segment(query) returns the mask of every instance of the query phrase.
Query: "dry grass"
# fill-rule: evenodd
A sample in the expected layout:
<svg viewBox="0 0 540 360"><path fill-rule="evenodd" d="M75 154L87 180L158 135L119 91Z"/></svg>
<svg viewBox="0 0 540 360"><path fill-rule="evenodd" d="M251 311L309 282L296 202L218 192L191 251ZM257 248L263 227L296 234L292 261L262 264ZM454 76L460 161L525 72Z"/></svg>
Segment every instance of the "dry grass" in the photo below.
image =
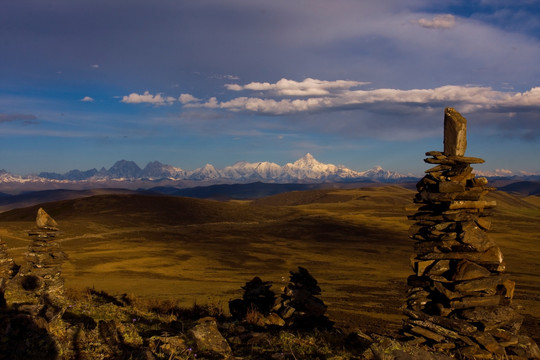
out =
<svg viewBox="0 0 540 360"><path fill-rule="evenodd" d="M148 309L160 302L164 315L180 307L211 303L224 310L228 300L241 296L240 286L255 275L274 283L273 289L276 293L287 281L289 271L299 266L306 267L317 278L323 291L322 298L329 307L329 316L341 326L353 329L359 326L365 330L391 333L400 327L401 316L400 307L404 298L405 278L413 272L409 267L409 258L413 250L413 242L407 238L408 223L404 208L410 205L415 192L403 188L390 186L377 188L299 192L284 194L256 201L221 203L197 200L171 200L165 197L139 198L133 196L97 197L48 204L44 208L60 223L62 246L69 258L62 268L67 286L82 289L89 287L115 294L129 294L146 299ZM517 282L516 297L524 313L538 317L540 309L540 201L535 196L526 198L501 193L493 195L499 204L490 233L506 255L507 268ZM24 230L32 227L35 208L0 214L4 237L19 264L29 241Z"/></svg>

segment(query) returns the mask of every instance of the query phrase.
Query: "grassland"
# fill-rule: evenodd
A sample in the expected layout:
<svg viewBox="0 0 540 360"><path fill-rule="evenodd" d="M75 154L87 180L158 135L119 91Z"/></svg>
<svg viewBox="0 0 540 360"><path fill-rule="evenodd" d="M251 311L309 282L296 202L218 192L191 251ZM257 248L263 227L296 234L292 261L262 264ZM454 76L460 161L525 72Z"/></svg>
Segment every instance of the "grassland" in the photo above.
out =
<svg viewBox="0 0 540 360"><path fill-rule="evenodd" d="M49 203L43 206L60 224L62 246L69 258L62 268L67 287L80 288L90 287L116 294L124 293L142 297L178 300L186 305L212 303L226 307L227 300L241 296L240 286L255 276L274 283L273 288L276 293L288 281L288 272L298 266L306 267L318 280L323 291L322 298L328 306L329 317L343 327L391 334L400 327L401 315L400 307L404 298L406 277L411 274L409 260L414 244L407 237L408 226L405 208L410 205L414 192L397 186L388 186L349 190L318 190L287 193L253 201L218 202L180 198L133 195L107 195ZM517 283L516 302L522 306L521 312L527 314L526 328L536 340L540 340L540 196L519 197L500 192L492 195L499 205L493 220L494 227L490 234L502 249L506 257L507 269ZM29 241L25 230L32 228L37 206L0 214L0 235L7 242L16 261L20 264Z"/></svg>

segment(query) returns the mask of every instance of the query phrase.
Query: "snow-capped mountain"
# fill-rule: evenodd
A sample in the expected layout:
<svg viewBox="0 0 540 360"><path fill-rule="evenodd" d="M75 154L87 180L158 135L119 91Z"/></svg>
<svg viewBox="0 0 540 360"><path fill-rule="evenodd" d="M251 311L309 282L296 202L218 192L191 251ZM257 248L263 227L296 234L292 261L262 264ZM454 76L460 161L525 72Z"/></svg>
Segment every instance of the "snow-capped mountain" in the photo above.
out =
<svg viewBox="0 0 540 360"><path fill-rule="evenodd" d="M110 178L117 179L133 179L140 178L142 174L142 170L136 163L132 161L120 160L115 163L107 172L107 174Z"/></svg>
<svg viewBox="0 0 540 360"><path fill-rule="evenodd" d="M207 164L203 167L193 170L184 170L180 168L154 161L149 163L142 169L133 161L122 160L118 161L108 170L104 168L100 170L93 169L85 171L73 170L63 174L43 172L36 176L23 177L12 175L4 170L0 170L0 183L49 182L57 182L61 183L82 181L89 182L100 182L111 180L119 182L124 181L169 180L178 181L235 182L244 183L258 181L280 183L311 183L357 181L379 181L388 182L412 178L413 176L385 170L380 167L364 171L352 170L342 165L325 164L318 161L309 153L294 162L288 163L283 166L270 162L260 162L252 163L241 161L221 169L216 169L212 164Z"/></svg>
<svg viewBox="0 0 540 360"><path fill-rule="evenodd" d="M325 164L318 161L308 152L305 156L292 163L288 163L282 167L282 173L279 179L284 180L291 181L295 179L299 180L324 181L335 181L355 179L364 177L361 173L347 168L343 166L338 166L331 164Z"/></svg>
<svg viewBox="0 0 540 360"><path fill-rule="evenodd" d="M142 171L142 177L150 180L159 179L170 179L183 178L185 175L185 171L180 168L174 167L170 165L163 164L157 161L153 161L148 163Z"/></svg>
<svg viewBox="0 0 540 360"><path fill-rule="evenodd" d="M381 167L380 166L376 166L375 168L360 172L359 173L363 177L373 179L386 180L384 181L394 180L406 177L412 177L412 175L408 174L409 175L404 175L397 172L385 170Z"/></svg>
<svg viewBox="0 0 540 360"><path fill-rule="evenodd" d="M240 161L231 166L227 166L220 171L221 176L226 178L233 179L251 181L274 179L280 178L282 167L276 163L267 162L249 163L244 161Z"/></svg>
<svg viewBox="0 0 540 360"><path fill-rule="evenodd" d="M204 167L200 168L197 169L187 174L189 174L187 178L191 180L213 180L218 179L222 177L220 172L212 165L207 163Z"/></svg>

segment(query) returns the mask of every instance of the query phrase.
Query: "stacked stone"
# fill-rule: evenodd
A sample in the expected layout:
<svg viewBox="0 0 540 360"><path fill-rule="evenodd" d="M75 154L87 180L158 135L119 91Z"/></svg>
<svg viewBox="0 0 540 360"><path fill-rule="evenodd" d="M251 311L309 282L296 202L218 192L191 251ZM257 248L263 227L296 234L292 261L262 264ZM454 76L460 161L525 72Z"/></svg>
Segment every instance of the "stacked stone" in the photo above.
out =
<svg viewBox="0 0 540 360"><path fill-rule="evenodd" d="M414 201L419 205L416 213L408 218L416 222L410 227L409 236L415 240L415 255L410 259L415 274L408 278L409 285L405 313L409 317L404 322L404 333L412 338L414 343L425 343L441 351L448 350L467 358L529 358L539 356L538 348L531 339L518 335L523 318L511 306L515 283L504 273L505 265L500 248L485 234L492 224L489 217L496 202L484 200L485 195L490 191L485 178L476 178L470 165L485 162L481 159L464 156L466 148L466 119L452 108L446 108L444 123L444 152L428 151L426 162L435 166L426 171L426 175L417 185L418 193Z"/></svg>
<svg viewBox="0 0 540 360"><path fill-rule="evenodd" d="M4 292L8 281L12 278L14 270L14 263L12 259L9 255L7 251L7 247L5 242L0 238L0 308L5 306Z"/></svg>
<svg viewBox="0 0 540 360"><path fill-rule="evenodd" d="M284 288L280 298L276 299L276 303L272 311L279 315L285 322L289 326L318 326L322 325L327 326L330 322L324 315L327 309L327 307L322 300L316 297L321 294L321 290L316 279L303 267L298 267L298 272L291 271L290 280L287 286Z"/></svg>
<svg viewBox="0 0 540 360"><path fill-rule="evenodd" d="M56 221L41 208L38 211L36 219L37 230L30 231L28 235L32 238L32 242L25 257L26 263L20 270L18 275L20 283L24 290L32 291L37 295L60 295L63 291L63 280L61 277L61 266L65 258L65 254L61 249L56 239L56 235L58 230Z"/></svg>
<svg viewBox="0 0 540 360"><path fill-rule="evenodd" d="M271 290L272 282L267 281L263 281L258 277L254 277L252 280L247 282L242 288L244 291L242 299L236 299L229 302L229 309L233 317L240 319L244 319L249 311L255 310L265 316L269 314L275 302L275 293Z"/></svg>
<svg viewBox="0 0 540 360"><path fill-rule="evenodd" d="M233 317L244 320L249 317L253 323L262 326L266 325L300 327L331 327L332 324L325 315L327 307L317 296L321 294L321 290L315 278L304 267L299 267L297 272L291 271L290 281L287 286L283 288L281 296L277 297L271 289L272 283L263 281L257 276L243 286L244 293L242 298L229 301L229 309Z"/></svg>

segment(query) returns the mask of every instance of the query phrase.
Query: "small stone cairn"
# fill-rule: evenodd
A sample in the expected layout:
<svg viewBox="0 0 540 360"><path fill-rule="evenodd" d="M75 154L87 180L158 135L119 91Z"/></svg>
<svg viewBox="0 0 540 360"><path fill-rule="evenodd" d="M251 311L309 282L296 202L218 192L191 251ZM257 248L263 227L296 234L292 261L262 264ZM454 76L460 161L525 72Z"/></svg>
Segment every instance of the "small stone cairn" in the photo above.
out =
<svg viewBox="0 0 540 360"><path fill-rule="evenodd" d="M59 244L56 240L58 225L54 219L41 208L37 212L36 222L37 230L30 231L28 235L33 239L26 255L27 265L21 268L20 275L27 279L22 282L39 294L52 294L54 295L63 293L63 280L61 277L61 266L65 258L65 254L61 249ZM35 287L31 286L35 284Z"/></svg>
<svg viewBox="0 0 540 360"><path fill-rule="evenodd" d="M317 297L322 293L315 278L304 267L299 267L297 272L291 270L289 283L282 289L282 293L278 298L271 289L272 283L263 281L257 276L243 286L244 293L242 299L236 299L229 302L230 314L239 319L245 319L256 314L255 319L256 324L261 326L268 325L299 327L331 327L332 324L325 315L327 307L322 300Z"/></svg>
<svg viewBox="0 0 540 360"><path fill-rule="evenodd" d="M7 251L7 247L5 242L0 238L0 308L5 307L6 304L4 296L4 292L8 282L12 277L14 273L14 267L15 269L14 263L12 259L9 255Z"/></svg>
<svg viewBox="0 0 540 360"><path fill-rule="evenodd" d="M321 290L316 279L304 267L298 267L298 272L290 271L290 280L287 286L284 287L280 298L278 298L272 310L285 320L286 324L290 326L294 325L305 326L327 325L329 321L324 315L326 313L327 307L322 300L317 297L321 294Z"/></svg>
<svg viewBox="0 0 540 360"><path fill-rule="evenodd" d="M490 214L497 203L485 200L485 194L494 189L487 186L487 178L476 178L470 165L485 162L481 159L464 156L467 144L466 137L466 119L452 108L446 108L444 122L444 152L434 151L427 152L425 162L434 165L417 185L418 192L414 201L419 205L414 214L407 217L416 222L410 227L409 235L415 242L415 254L410 258L414 273L408 279L409 288L404 312L409 317L404 321L403 332L414 343L428 345L439 351L448 351L464 358L485 359L515 359L540 358L540 351L532 339L518 334L524 318L511 307L515 284L505 273L505 265L500 248L485 233L491 228Z"/></svg>
<svg viewBox="0 0 540 360"><path fill-rule="evenodd" d="M56 221L41 208L37 211L36 222L36 229L27 232L32 241L25 256L26 263L22 265L13 280L9 282L6 296L10 296L12 303L27 304L29 312L36 312L41 310L45 307L51 307L54 302L54 307L59 308L57 303L61 300L63 293L63 280L61 276L61 266L66 257L59 244L56 240L58 230ZM40 306L33 306L37 300Z"/></svg>

